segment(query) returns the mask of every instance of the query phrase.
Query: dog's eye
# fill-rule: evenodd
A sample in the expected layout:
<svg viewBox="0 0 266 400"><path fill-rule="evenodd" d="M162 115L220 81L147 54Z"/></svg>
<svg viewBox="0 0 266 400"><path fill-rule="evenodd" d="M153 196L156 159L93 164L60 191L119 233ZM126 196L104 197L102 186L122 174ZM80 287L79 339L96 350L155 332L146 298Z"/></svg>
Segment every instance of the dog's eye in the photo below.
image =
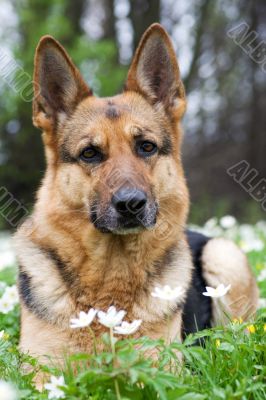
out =
<svg viewBox="0 0 266 400"><path fill-rule="evenodd" d="M139 155L144 156L150 156L154 154L157 150L157 145L154 143L148 141L144 141L144 142L138 144L137 150Z"/></svg>
<svg viewBox="0 0 266 400"><path fill-rule="evenodd" d="M92 147L87 147L89 148L84 149L80 155L80 159L86 162L97 162L101 161L102 157L102 154L96 149Z"/></svg>

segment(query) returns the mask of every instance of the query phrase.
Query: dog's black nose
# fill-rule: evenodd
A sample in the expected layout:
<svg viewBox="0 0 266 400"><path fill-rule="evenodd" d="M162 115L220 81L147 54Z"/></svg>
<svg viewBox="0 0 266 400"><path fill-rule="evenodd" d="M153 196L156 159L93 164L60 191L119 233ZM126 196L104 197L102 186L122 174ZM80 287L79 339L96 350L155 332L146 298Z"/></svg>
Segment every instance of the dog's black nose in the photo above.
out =
<svg viewBox="0 0 266 400"><path fill-rule="evenodd" d="M115 208L120 214L125 215L135 215L141 212L145 206L147 202L147 197L144 191L138 189L122 188L114 194L112 198L112 202Z"/></svg>

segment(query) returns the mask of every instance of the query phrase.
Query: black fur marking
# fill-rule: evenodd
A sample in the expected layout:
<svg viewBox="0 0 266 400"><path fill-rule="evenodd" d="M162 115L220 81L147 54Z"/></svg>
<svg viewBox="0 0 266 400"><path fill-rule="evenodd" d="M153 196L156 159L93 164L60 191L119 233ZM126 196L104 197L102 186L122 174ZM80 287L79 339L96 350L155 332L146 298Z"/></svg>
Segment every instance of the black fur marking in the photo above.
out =
<svg viewBox="0 0 266 400"><path fill-rule="evenodd" d="M164 253L159 259L154 262L154 267L153 271L149 273L151 278L159 278L165 271L165 269L171 267L171 265L175 257L175 252L176 246L171 245L170 247L166 249Z"/></svg>
<svg viewBox="0 0 266 400"><path fill-rule="evenodd" d="M96 224L98 216L97 218L96 203L97 202L94 202L91 207L90 212L90 219L93 224Z"/></svg>
<svg viewBox="0 0 266 400"><path fill-rule="evenodd" d="M46 248L47 249L43 249L49 258L50 258L57 268L63 280L67 285L69 288L74 289L77 278L76 274L73 271L69 266L67 262L65 262L62 260L54 249Z"/></svg>
<svg viewBox="0 0 266 400"><path fill-rule="evenodd" d="M171 142L170 134L165 133L165 136L163 138L163 142L159 152L159 154L163 155L167 155L171 154L172 150L172 140Z"/></svg>
<svg viewBox="0 0 266 400"><path fill-rule="evenodd" d="M25 304L31 309L33 304L34 304L33 297L31 289L31 279L29 275L25 272L21 272L20 270L19 275L19 293Z"/></svg>
<svg viewBox="0 0 266 400"><path fill-rule="evenodd" d="M175 246L170 246L170 247L166 249L163 255L153 263L153 268L147 271L146 271L148 283L145 287L148 287L155 281L153 280L159 279L166 269L170 269L171 267L172 262L174 258L175 252ZM147 292L148 294L148 290L147 288Z"/></svg>
<svg viewBox="0 0 266 400"><path fill-rule="evenodd" d="M149 293L150 295L148 288L153 284L155 280L159 279L166 270L171 268L172 261L174 260L175 252L175 246L170 246L170 247L166 249L163 255L153 263L153 268L146 271L147 283L144 288L144 290L148 297Z"/></svg>
<svg viewBox="0 0 266 400"><path fill-rule="evenodd" d="M188 292L183 312L183 337L191 333L211 327L212 307L211 299L202 295L205 290L206 283L202 275L202 264L201 260L202 252L204 247L210 239L202 234L190 231L187 231L187 237L193 258L194 268L191 285Z"/></svg>
<svg viewBox="0 0 266 400"><path fill-rule="evenodd" d="M173 315L177 313L178 312L183 311L184 306L184 302L182 301L175 305L175 307L172 307L171 310Z"/></svg>
<svg viewBox="0 0 266 400"><path fill-rule="evenodd" d="M98 218L97 209L97 200L95 199L92 204L90 210L90 219L93 224L94 224L95 228L102 232L103 233L110 233L111 231L106 227L102 226L102 219L100 218Z"/></svg>
<svg viewBox="0 0 266 400"><path fill-rule="evenodd" d="M74 163L78 161L72 156L70 154L67 149L66 149L64 144L60 146L59 152L60 160L65 163Z"/></svg>
<svg viewBox="0 0 266 400"><path fill-rule="evenodd" d="M105 113L105 116L110 119L115 119L119 118L121 114L119 110L117 109L115 105L110 105L107 109Z"/></svg>
<svg viewBox="0 0 266 400"><path fill-rule="evenodd" d="M39 303L34 294L34 290L32 286L31 278L26 272L22 271L19 272L18 281L18 285L20 297L23 301L27 308L37 316L42 319L47 319L47 310L41 305Z"/></svg>

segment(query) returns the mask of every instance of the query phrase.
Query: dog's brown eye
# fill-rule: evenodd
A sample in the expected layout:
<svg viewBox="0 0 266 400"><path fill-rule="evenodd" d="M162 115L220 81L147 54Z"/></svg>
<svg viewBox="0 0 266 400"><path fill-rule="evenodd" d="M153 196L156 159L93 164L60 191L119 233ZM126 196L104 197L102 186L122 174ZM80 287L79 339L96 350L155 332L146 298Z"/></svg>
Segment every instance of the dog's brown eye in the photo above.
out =
<svg viewBox="0 0 266 400"><path fill-rule="evenodd" d="M148 141L144 141L146 142L139 143L137 150L138 150L138 154L145 157L145 156L149 156L154 154L157 150L157 145L154 143Z"/></svg>
<svg viewBox="0 0 266 400"><path fill-rule="evenodd" d="M87 147L89 148L84 149L81 154L80 157L83 161L88 162L97 162L101 161L102 158L102 154L96 149L92 147Z"/></svg>
<svg viewBox="0 0 266 400"><path fill-rule="evenodd" d="M147 142L142 144L142 148L145 152L149 152L153 151L154 147L155 146L151 143Z"/></svg>

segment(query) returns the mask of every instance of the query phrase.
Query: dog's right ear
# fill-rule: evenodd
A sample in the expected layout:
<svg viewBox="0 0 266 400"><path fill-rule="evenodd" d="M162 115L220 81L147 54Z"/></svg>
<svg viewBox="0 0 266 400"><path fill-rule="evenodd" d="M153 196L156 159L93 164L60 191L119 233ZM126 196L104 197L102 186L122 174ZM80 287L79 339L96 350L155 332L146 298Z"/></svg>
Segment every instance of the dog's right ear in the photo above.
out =
<svg viewBox="0 0 266 400"><path fill-rule="evenodd" d="M41 38L36 50L34 65L34 89L33 112L33 121L34 125L46 131L52 131L56 125L57 121L65 115L70 115L74 110L77 104L86 97L92 95L92 92L83 79L80 73L71 60L62 46L51 36L45 36Z"/></svg>
<svg viewBox="0 0 266 400"><path fill-rule="evenodd" d="M173 46L169 36L163 27L159 24L155 23L148 28L143 35L134 56L129 70L125 88L126 91L134 91L139 93L143 96L152 104L159 104L163 106L167 114L178 121L183 114L186 106L184 85L181 80L178 64Z"/></svg>

